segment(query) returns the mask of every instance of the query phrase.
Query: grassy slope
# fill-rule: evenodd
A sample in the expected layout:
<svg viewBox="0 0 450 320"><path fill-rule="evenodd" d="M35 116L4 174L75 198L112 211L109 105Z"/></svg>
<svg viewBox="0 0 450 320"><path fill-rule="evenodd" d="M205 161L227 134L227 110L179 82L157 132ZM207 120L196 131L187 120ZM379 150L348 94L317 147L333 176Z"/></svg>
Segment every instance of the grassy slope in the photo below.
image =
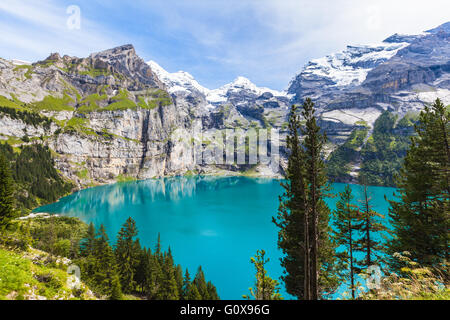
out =
<svg viewBox="0 0 450 320"><path fill-rule="evenodd" d="M88 290L86 286L82 284L80 290L73 290L67 285L68 275L64 268L58 268L54 266L46 266L42 260L37 260L37 257L47 257L46 253L35 249L31 249L27 252L10 251L0 248L0 300L45 299L53 299L51 300L61 299L65 300L70 299L94 299L92 295L88 294Z"/></svg>

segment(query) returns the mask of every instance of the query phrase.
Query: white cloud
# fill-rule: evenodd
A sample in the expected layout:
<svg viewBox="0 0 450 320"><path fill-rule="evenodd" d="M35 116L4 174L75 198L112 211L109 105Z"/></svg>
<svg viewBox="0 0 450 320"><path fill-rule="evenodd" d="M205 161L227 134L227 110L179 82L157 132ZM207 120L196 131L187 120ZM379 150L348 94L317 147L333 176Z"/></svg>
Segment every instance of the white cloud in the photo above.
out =
<svg viewBox="0 0 450 320"><path fill-rule="evenodd" d="M1 0L0 5L0 14L17 20L11 25L8 20L0 21L0 56L12 58L35 60L36 56L42 58L52 51L81 56L125 43L135 43L148 59L155 59L166 67L164 62L171 61L169 69L182 69L198 77L199 81L206 86L216 86L232 80L239 75L247 77L258 85L281 89L287 85L292 76L300 70L307 61L344 49L346 45L367 44L381 41L395 32L416 34L439 25L449 20L450 4L449 0L358 0L322 0L318 1L302 0L191 0L151 0L135 0L124 5L119 2L97 0L83 1L81 30L68 30L66 23L67 17L66 8L56 4L56 0L32 1ZM128 30L127 26L100 19L101 9L90 13L95 21L104 21L108 26L93 21L84 16L83 11L87 6L100 7L121 16L121 23L129 22L143 26ZM179 52L167 54L163 49L156 48L159 44L179 46ZM152 30L146 27L152 18L158 22L151 24ZM142 21L133 20L138 12ZM151 18L145 20L146 12Z"/></svg>
<svg viewBox="0 0 450 320"><path fill-rule="evenodd" d="M59 6L52 1L25 1L3 0L0 3L0 12L6 19L0 22L0 50L7 53L7 56L2 56L6 58L19 58L31 60L45 58L50 52L58 52L65 54L84 56L95 50L102 50L114 45L103 28L83 16L83 12L81 11L81 29L69 29L67 22L71 15L66 12L66 7ZM116 42L122 36L115 36Z"/></svg>

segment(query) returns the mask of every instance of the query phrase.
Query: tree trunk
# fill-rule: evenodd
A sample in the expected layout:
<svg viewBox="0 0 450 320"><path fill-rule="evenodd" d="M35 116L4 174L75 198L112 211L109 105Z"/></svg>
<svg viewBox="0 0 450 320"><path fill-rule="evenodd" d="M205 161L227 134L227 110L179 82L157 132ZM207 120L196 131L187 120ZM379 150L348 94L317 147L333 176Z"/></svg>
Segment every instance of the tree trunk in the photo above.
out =
<svg viewBox="0 0 450 320"><path fill-rule="evenodd" d="M311 299L310 276L310 255L309 232L309 217L308 208L306 208L304 215L304 298L305 300L309 300Z"/></svg>
<svg viewBox="0 0 450 320"><path fill-rule="evenodd" d="M316 164L316 147L315 143L312 147L311 162L312 160L312 179L311 184L312 194L311 192L312 200L312 218L313 222L312 231L312 237L313 241L312 246L312 251L313 251L311 264L312 262L311 271L311 281L312 299L317 301L319 297L318 290L318 232L318 221L319 219L317 209L317 200L318 196L317 191L317 183L316 178L318 174ZM316 137L313 137L314 142Z"/></svg>

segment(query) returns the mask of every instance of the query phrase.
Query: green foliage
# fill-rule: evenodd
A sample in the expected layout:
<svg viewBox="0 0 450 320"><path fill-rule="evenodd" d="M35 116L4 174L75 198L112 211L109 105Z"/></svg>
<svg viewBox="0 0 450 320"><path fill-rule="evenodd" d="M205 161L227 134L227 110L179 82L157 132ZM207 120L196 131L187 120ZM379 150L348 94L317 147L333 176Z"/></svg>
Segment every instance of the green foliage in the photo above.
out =
<svg viewBox="0 0 450 320"><path fill-rule="evenodd" d="M20 148L20 153L15 153L9 145L0 144L0 149L6 156L10 163L12 170L12 176L17 187L16 198L21 210L25 211L38 205L54 202L60 197L70 192L73 187L71 183L64 181L54 167L54 162L52 158L51 153L47 146L37 144L22 146Z"/></svg>
<svg viewBox="0 0 450 320"><path fill-rule="evenodd" d="M5 250L0 248L0 300L9 299L22 300L40 296L49 299L83 299L90 298L85 294L86 288L82 287L79 294L72 298L73 290L66 285L68 277L67 271L53 267L44 265L43 263L34 263L30 260L21 256L21 254Z"/></svg>
<svg viewBox="0 0 450 320"><path fill-rule="evenodd" d="M328 189L324 165L321 156L326 138L320 134L320 129L317 124L312 101L308 98L303 105L302 115L305 120L305 129L301 129L301 124L296 105L292 106L289 118L289 132L287 138L287 147L289 151L288 164L285 177L286 181L281 184L285 191L280 198L280 204L277 217L273 217L273 221L280 229L278 236L278 245L285 255L280 261L286 272L282 277L288 293L300 299L317 299L333 292L338 286L337 271L334 264L335 256L335 246L332 242L329 235L331 230L329 223L330 212L324 200ZM305 135L304 141L300 143L299 130Z"/></svg>
<svg viewBox="0 0 450 320"><path fill-rule="evenodd" d="M398 173L410 142L409 134L399 131L401 129L395 127L396 117L392 114L386 111L377 119L374 125L373 135L362 148L361 152L362 164L360 174L365 176L369 185L391 186L395 186L394 176Z"/></svg>
<svg viewBox="0 0 450 320"><path fill-rule="evenodd" d="M9 226L12 220L16 216L14 193L14 184L13 180L11 176L11 171L9 165L9 163L2 153L0 155L0 231L3 230Z"/></svg>
<svg viewBox="0 0 450 320"><path fill-rule="evenodd" d="M448 283L448 278L447 274L442 274L442 270L438 270L428 267L424 267L410 259L410 252L394 253L393 259L397 260L399 265L405 265L402 269L402 277L395 273L390 274L381 280L380 286L376 289L365 292L358 298L362 300L450 300L450 287ZM448 273L448 265L446 270Z"/></svg>
<svg viewBox="0 0 450 320"><path fill-rule="evenodd" d="M368 128L358 129L353 130L349 137L344 144L340 145L337 149L332 152L327 162L327 169L328 177L333 181L345 181L351 179L349 174L351 170L350 163L357 161L359 155L359 151L368 133Z"/></svg>
<svg viewBox="0 0 450 320"><path fill-rule="evenodd" d="M97 102L106 101L108 98L106 94L100 95L97 93L93 94L86 97L80 102L80 106L77 108L77 112L82 113L87 113L91 112L96 111L100 108Z"/></svg>
<svg viewBox="0 0 450 320"><path fill-rule="evenodd" d="M1 95L0 96L0 106L16 109L23 110L23 104L19 101L15 99L9 99Z"/></svg>
<svg viewBox="0 0 450 320"><path fill-rule="evenodd" d="M391 206L389 213L394 229L394 237L388 244L388 252L391 256L395 253L407 251L411 253L411 260L425 267L437 268L448 260L449 237L450 187L449 169L450 165L450 112L446 110L441 101L437 99L431 107L426 106L420 114L419 121L415 127L417 136L412 137L410 146L397 180L399 201L389 201ZM401 272L403 265L390 258L390 268L397 272Z"/></svg>
<svg viewBox="0 0 450 320"><path fill-rule="evenodd" d="M6 107L0 107L0 113L8 115L10 118L20 120L24 122L25 124L34 126L35 127L41 126L45 129L49 131L52 121L49 117L42 116L35 112L25 111L21 111L14 108Z"/></svg>
<svg viewBox="0 0 450 320"><path fill-rule="evenodd" d="M360 176L360 180L362 191L362 199L360 199L359 215L360 221L359 220L360 236L356 243L359 251L364 253L364 258L359 263L362 268L368 268L373 265L380 265L384 260L382 254L385 248L384 243L381 239L386 237L389 232L385 216L377 212L372 209L371 196L368 189L367 181L364 176Z"/></svg>
<svg viewBox="0 0 450 320"><path fill-rule="evenodd" d="M256 270L256 280L254 288L249 288L250 292L250 295L243 295L243 299L251 299L252 297L256 300L284 300L279 292L280 289L278 281L271 278L267 275L267 271L264 266L271 260L265 258L265 250L257 250L256 256L251 258L251 263L255 266Z"/></svg>
<svg viewBox="0 0 450 320"><path fill-rule="evenodd" d="M166 300L183 299L218 299L216 289L210 282L206 283L201 267L194 281L190 281L189 274L183 279L181 266L175 265L170 249L166 252L162 252L159 235L155 252L153 255L150 249L142 248L138 239L136 226L133 219L129 218L118 233L115 249L109 248L106 232L102 226L96 235L94 225L89 226L80 247L80 258L76 261L82 268L83 274L87 277L86 282L99 293L112 299L127 298L127 295L133 294L156 300L162 299ZM199 293L199 287L203 294Z"/></svg>
<svg viewBox="0 0 450 320"><path fill-rule="evenodd" d="M74 116L66 122L64 128L64 132L69 133L76 133L87 136L95 136L99 135L95 131L88 127L89 121L88 119L80 117Z"/></svg>
<svg viewBox="0 0 450 320"><path fill-rule="evenodd" d="M49 95L45 97L42 101L32 103L28 105L31 109L38 111L44 110L49 111L73 111L74 107L70 104L74 104L75 101L65 92L62 97L56 97Z"/></svg>
<svg viewBox="0 0 450 320"><path fill-rule="evenodd" d="M33 66L29 65L18 65L20 66L16 66L13 70L15 72L22 70L26 70L24 75L26 79L31 79L32 76L31 75L33 71Z"/></svg>
<svg viewBox="0 0 450 320"><path fill-rule="evenodd" d="M33 240L30 246L50 253L56 255L71 258L75 258L79 256L80 247L79 246L80 241L85 235L87 228L86 224L76 218L53 216L48 218L43 218L31 219L20 223L20 225L27 225L30 234Z"/></svg>
<svg viewBox="0 0 450 320"><path fill-rule="evenodd" d="M121 281L121 286L124 292L131 292L135 285L134 277L136 268L138 263L138 253L139 253L136 249L135 242L134 238L136 237L138 232L136 226L135 222L130 216L120 230L117 236L117 240L115 253L117 258L118 264L118 269Z"/></svg>
<svg viewBox="0 0 450 320"><path fill-rule="evenodd" d="M352 204L353 197L350 186L346 185L345 190L339 193L340 198L336 204L336 208L333 212L334 224L333 236L336 243L340 246L344 246L346 249L337 254L337 262L342 270L341 276L343 280L350 279L350 289L352 293L352 298L355 299L356 295L355 277L360 270L358 267L358 262L355 256L357 249L355 238L360 231L361 227L359 223L360 215L357 206Z"/></svg>

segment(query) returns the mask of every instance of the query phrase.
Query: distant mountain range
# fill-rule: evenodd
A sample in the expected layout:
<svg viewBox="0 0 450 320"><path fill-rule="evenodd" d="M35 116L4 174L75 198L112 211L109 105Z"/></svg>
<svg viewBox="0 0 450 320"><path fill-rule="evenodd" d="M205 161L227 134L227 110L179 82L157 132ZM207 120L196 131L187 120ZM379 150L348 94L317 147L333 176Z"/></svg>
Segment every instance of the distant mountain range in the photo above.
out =
<svg viewBox="0 0 450 320"><path fill-rule="evenodd" d="M348 46L345 50L311 61L293 77L286 90L282 92L257 86L246 78L238 77L232 82L216 89L205 88L188 73L183 71L169 73L154 61L144 62L136 53L132 45L122 46L80 58L52 54L46 59L32 64L17 60L11 61L0 59L0 105L18 111L14 113L3 108L0 112L0 138L14 147L41 141L53 151L56 169L80 187L114 181L119 177L142 178L190 173L241 174L280 176L283 167L274 170L268 166L217 166L191 164L188 160L194 157L194 151L169 139L174 128L190 129L194 121L199 120L205 129L250 128L275 128L280 130L282 139L286 134L288 110L292 103L301 103L305 97L311 97L316 104L321 125L331 140L326 149L330 153L345 142L357 128L368 128L365 142L371 135L375 122L383 112L390 111L400 119L419 110L439 97L446 105L450 104L450 21L436 28L417 35L394 35L377 44L356 46ZM26 111L35 112L52 123L48 126L32 123L22 113Z"/></svg>

